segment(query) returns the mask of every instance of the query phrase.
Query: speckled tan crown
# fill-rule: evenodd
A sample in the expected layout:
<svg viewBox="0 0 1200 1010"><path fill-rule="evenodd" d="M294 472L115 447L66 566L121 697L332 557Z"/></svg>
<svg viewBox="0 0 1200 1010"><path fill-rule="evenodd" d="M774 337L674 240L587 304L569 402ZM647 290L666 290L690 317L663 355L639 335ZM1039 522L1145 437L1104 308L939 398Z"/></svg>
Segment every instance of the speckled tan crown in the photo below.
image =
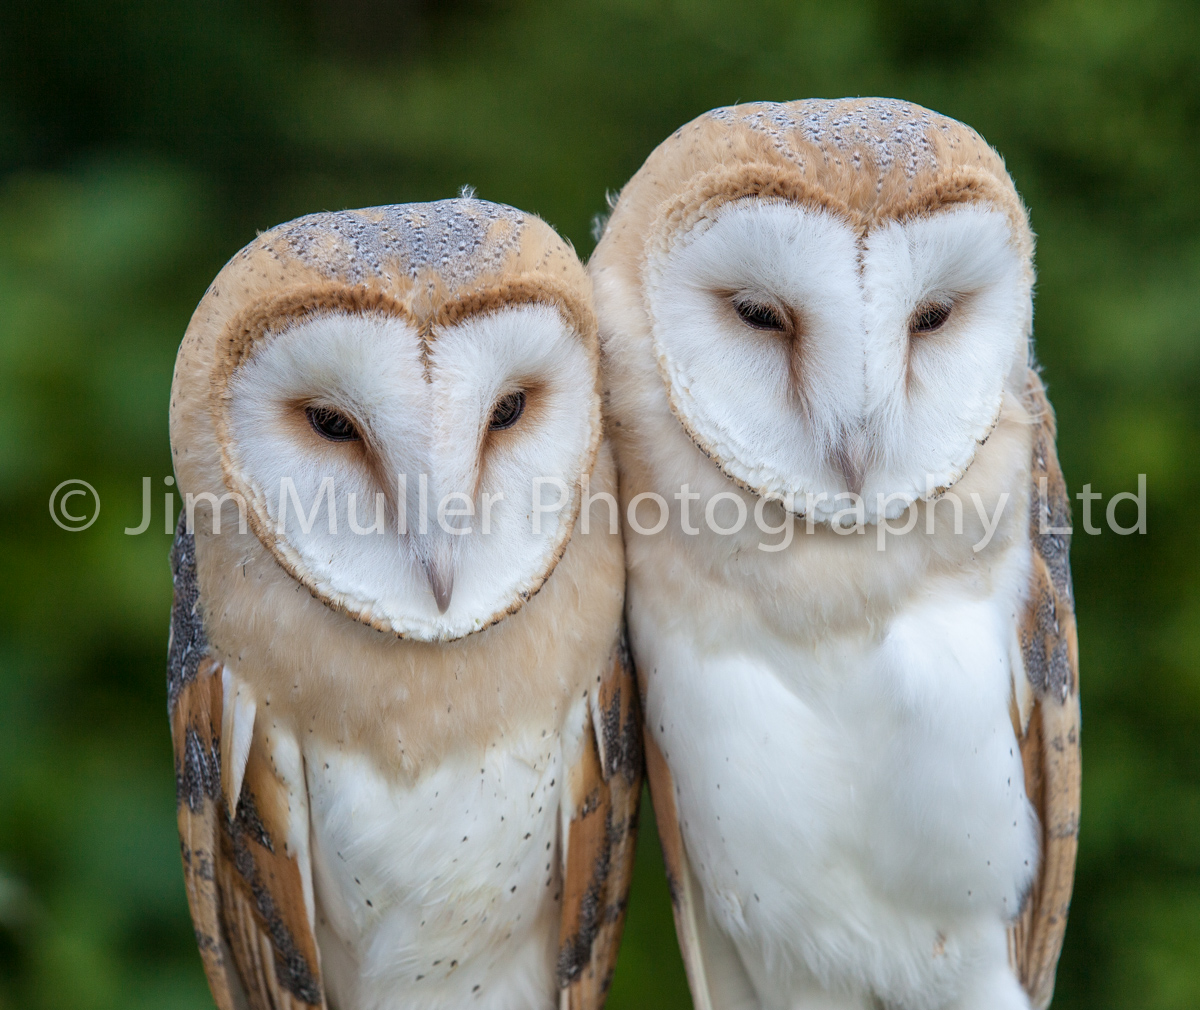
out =
<svg viewBox="0 0 1200 1010"><path fill-rule="evenodd" d="M752 103L713 110L686 124L659 145L625 187L605 233L616 244L668 241L728 201L746 197L779 198L829 209L863 233L879 222L922 216L956 203L989 202L1009 218L1015 243L1024 257L1031 258L1033 241L1025 209L999 155L970 127L919 106L891 99L868 98L832 100L813 99L784 103Z"/></svg>
<svg viewBox="0 0 1200 1010"><path fill-rule="evenodd" d="M228 370L232 370L262 333L268 319L276 327L304 313L330 309L391 312L409 318L429 340L432 325L450 323L475 312L531 300L555 303L571 320L590 349L596 344L596 325L590 302L590 284L572 248L542 220L510 207L468 198L308 215L264 232L229 261L209 288L193 316L179 356L183 366L191 347L222 331Z"/></svg>

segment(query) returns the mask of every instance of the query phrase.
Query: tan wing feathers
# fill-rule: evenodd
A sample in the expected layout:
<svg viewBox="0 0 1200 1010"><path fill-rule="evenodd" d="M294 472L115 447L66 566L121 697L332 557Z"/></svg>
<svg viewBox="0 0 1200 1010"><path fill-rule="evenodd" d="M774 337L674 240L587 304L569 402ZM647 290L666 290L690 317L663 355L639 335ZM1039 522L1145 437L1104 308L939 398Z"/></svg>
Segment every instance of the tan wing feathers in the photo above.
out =
<svg viewBox="0 0 1200 1010"><path fill-rule="evenodd" d="M647 777L664 861L677 935L695 1010L714 1010L708 987L702 948L696 919L697 903L692 892L692 878L683 842L675 798L675 789L669 766L654 740L652 733L647 730L644 743Z"/></svg>
<svg viewBox="0 0 1200 1010"><path fill-rule="evenodd" d="M210 658L202 661L195 677L182 686L172 707L171 719L175 756L177 791L177 821L188 901L198 946L212 993L219 1010L235 1010L236 1005L227 973L229 969L222 950L222 932L217 877L220 794L219 733L222 700L218 667Z"/></svg>
<svg viewBox="0 0 1200 1010"><path fill-rule="evenodd" d="M287 788L274 770L263 735L257 733L250 750L235 818L222 818L221 853L218 874L227 937L255 1010L293 1010L324 1006L317 947L304 897L304 883L299 858L287 846L289 815Z"/></svg>
<svg viewBox="0 0 1200 1010"><path fill-rule="evenodd" d="M223 695L222 666L210 656L198 605L193 537L182 529L182 517L172 554L175 594L168 665L168 693L177 782L177 817L186 887L197 940L212 994L219 1010L238 1010L243 989L252 1010L300 1010L307 1007L324 1007L317 950L305 900L305 887L297 854L288 851L288 789L274 769L265 739L257 733L249 750L236 817L231 822L222 784L230 772L222 763ZM224 955L231 950L234 964Z"/></svg>
<svg viewBox="0 0 1200 1010"><path fill-rule="evenodd" d="M1036 1009L1049 1006L1072 893L1078 834L1081 787L1080 722L1077 637L1069 565L1069 534L1053 532L1070 526L1070 503L1055 451L1053 414L1037 374L1030 371L1027 404L1040 423L1035 433L1032 465L1031 538L1034 550L1031 593L1019 632L1025 674L1035 699L1020 742L1028 795L1038 814L1042 832L1040 868L1018 919L1009 930L1010 960Z"/></svg>
<svg viewBox="0 0 1200 1010"><path fill-rule="evenodd" d="M193 537L184 531L182 517L171 554L174 590L167 673L168 704L175 763L178 826L186 890L197 942L214 1000L220 1010L236 1010L229 965L224 956L217 875L219 856L218 823L221 815L220 730L222 719L221 668L208 655L208 645L199 611Z"/></svg>
<svg viewBox="0 0 1200 1010"><path fill-rule="evenodd" d="M571 770L567 791L571 801L570 819L565 821L565 856L557 974L562 1010L600 1010L604 1005L618 954L636 848L637 816L643 775L642 728L638 694L627 652L623 644L617 648L607 674L598 679L580 761Z"/></svg>

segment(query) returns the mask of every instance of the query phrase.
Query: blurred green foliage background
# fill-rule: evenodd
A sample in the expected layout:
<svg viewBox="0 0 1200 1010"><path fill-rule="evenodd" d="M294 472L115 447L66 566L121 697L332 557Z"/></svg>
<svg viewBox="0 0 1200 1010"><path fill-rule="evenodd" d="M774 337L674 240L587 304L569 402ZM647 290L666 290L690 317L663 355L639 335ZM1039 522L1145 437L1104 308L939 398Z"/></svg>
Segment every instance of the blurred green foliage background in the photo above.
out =
<svg viewBox="0 0 1200 1010"><path fill-rule="evenodd" d="M163 675L170 591L161 497L168 473L167 400L175 349L207 281L258 230L309 211L446 197L468 182L484 197L538 212L588 254L591 220L662 137L707 108L743 100L875 94L908 98L974 124L1006 157L1039 235L1036 323L1039 352L1060 421L1060 455L1073 490L1088 482L1107 499L1148 474L1149 535L1077 535L1073 549L1082 649L1085 762L1084 816L1077 888L1055 1007L1190 1010L1200 1006L1200 586L1194 506L1200 486L1200 10L1185 0L920 0L834 3L637 0L421 2L417 0L47 0L1 4L0 18L0 1006L4 1010L211 1007L191 935L179 866ZM656 842L647 817L627 935L610 1005L615 1009L688 1007ZM49 490L70 476L93 482L104 503L98 523L82 534L62 532L47 516ZM139 520L142 477L153 477L157 512L149 533L124 536Z"/></svg>

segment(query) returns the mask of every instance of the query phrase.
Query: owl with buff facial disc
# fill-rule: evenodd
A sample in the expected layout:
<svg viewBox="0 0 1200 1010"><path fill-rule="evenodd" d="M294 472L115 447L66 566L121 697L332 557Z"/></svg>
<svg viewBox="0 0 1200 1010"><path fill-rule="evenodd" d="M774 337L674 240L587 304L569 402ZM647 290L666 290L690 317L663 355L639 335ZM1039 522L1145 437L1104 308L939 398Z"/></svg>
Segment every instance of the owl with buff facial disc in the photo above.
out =
<svg viewBox="0 0 1200 1010"><path fill-rule="evenodd" d="M639 701L622 639L623 544L599 501L595 523L582 497L615 493L615 467L601 424L598 339L588 277L571 248L541 220L507 206L464 199L311 215L263 233L225 265L196 310L179 352L171 398L171 446L184 508L173 551L175 592L168 679L184 871L200 951L219 1010L418 1010L422 1008L601 1008L616 958L632 864L642 763Z"/></svg>
<svg viewBox="0 0 1200 1010"><path fill-rule="evenodd" d="M628 520L626 543L628 635L645 705L647 769L693 1001L701 1010L1028 1010L1049 1005L1072 889L1080 799L1078 660L1068 552L1070 507L1055 452L1055 423L1032 353L1033 238L1025 209L999 155L970 127L909 103L882 99L745 104L704 114L661 143L619 195L592 260L609 417ZM670 518L650 536L656 499Z"/></svg>

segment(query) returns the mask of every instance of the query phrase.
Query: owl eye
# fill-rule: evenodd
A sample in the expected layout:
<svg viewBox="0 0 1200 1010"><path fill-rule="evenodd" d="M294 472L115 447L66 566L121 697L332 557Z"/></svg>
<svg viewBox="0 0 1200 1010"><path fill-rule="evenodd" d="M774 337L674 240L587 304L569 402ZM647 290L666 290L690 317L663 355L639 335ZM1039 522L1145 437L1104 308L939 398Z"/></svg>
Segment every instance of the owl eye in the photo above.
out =
<svg viewBox="0 0 1200 1010"><path fill-rule="evenodd" d="M920 305L912 316L910 323L910 332L918 334L924 334L933 332L939 329L946 323L950 316L953 308L953 303L948 300L933 300Z"/></svg>
<svg viewBox="0 0 1200 1010"><path fill-rule="evenodd" d="M360 436L353 422L342 414L332 408L321 406L308 406L306 410L306 415L313 430L322 437L331 441L350 441L359 440Z"/></svg>
<svg viewBox="0 0 1200 1010"><path fill-rule="evenodd" d="M525 408L526 396L524 391L518 391L506 395L496 402L492 412L488 427L494 431L511 428L521 417Z"/></svg>
<svg viewBox="0 0 1200 1010"><path fill-rule="evenodd" d="M761 330L784 331L788 328L780 312L771 306L744 299L738 299L733 302L734 307L740 319L750 327Z"/></svg>

